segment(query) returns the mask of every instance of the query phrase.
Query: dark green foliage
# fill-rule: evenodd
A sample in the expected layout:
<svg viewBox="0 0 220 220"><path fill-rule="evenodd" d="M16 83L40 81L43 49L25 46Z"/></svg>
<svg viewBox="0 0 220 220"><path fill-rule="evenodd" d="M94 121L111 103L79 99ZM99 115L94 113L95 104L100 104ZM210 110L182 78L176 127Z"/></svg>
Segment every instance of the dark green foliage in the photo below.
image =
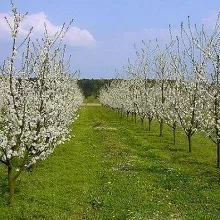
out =
<svg viewBox="0 0 220 220"><path fill-rule="evenodd" d="M104 86L109 84L112 80L113 79L80 79L79 81L78 79L78 84L82 91L85 98L92 96L96 98L98 97L100 89Z"/></svg>
<svg viewBox="0 0 220 220"><path fill-rule="evenodd" d="M78 79L78 84L81 90L82 91L85 98L92 96L93 97L96 99L98 98L100 90L102 87L110 85L110 83L115 79L80 79L79 81ZM147 79L148 83L151 83L153 86L156 82L155 79Z"/></svg>

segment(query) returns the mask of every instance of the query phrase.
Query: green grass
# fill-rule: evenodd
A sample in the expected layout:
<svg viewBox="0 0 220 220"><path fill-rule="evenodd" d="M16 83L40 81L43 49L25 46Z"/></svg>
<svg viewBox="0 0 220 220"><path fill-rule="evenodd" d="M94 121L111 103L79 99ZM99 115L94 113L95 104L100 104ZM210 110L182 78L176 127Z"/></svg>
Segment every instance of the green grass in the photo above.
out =
<svg viewBox="0 0 220 220"><path fill-rule="evenodd" d="M103 107L83 107L80 111L80 116L73 126L75 137L64 145L58 147L54 153L46 160L39 163L33 173L24 173L16 184L16 203L13 211L7 208L7 187L6 172L3 166L0 167L0 219L133 219L220 219L220 171L215 168L215 148L211 142L200 134L193 136L192 154L187 153L187 139L182 132L178 130L176 146L172 145L172 133L170 129L165 127L164 137L158 137L159 130L157 122L153 121L151 133L141 126L139 121L135 125L130 118L121 118L114 112Z"/></svg>
<svg viewBox="0 0 220 220"><path fill-rule="evenodd" d="M91 96L87 97L85 100L84 98L84 103L100 103L98 99L94 96Z"/></svg>

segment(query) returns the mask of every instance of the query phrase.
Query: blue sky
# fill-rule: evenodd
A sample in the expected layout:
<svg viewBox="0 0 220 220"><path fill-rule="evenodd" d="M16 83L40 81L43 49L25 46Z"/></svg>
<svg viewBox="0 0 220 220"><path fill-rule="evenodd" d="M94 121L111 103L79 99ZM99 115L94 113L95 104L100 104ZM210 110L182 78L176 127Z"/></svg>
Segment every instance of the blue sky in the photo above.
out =
<svg viewBox="0 0 220 220"><path fill-rule="evenodd" d="M161 42L165 41L169 38L168 25L171 24L173 31L178 30L182 21L187 22L187 16L190 16L192 21L198 24L204 23L211 27L220 8L220 0L214 0L207 1L195 0L136 0L55 0L51 1L47 0L13 0L20 12L29 12L29 21L24 24L24 29L29 27L38 25L35 32L36 35L41 32L40 24L42 20L50 23L51 30L56 30L57 27L61 26L63 22L67 22L74 18L73 28L67 37L68 54L72 54L72 70L80 69L81 73L81 78L110 78L115 76L115 69L120 70L122 66L127 64L127 58L134 59L135 55L133 44L141 46L141 40L149 41L159 37ZM1 0L0 15L0 48L1 52L0 59L6 56L9 45L8 38L1 20L1 18L9 13L11 9L9 0Z"/></svg>

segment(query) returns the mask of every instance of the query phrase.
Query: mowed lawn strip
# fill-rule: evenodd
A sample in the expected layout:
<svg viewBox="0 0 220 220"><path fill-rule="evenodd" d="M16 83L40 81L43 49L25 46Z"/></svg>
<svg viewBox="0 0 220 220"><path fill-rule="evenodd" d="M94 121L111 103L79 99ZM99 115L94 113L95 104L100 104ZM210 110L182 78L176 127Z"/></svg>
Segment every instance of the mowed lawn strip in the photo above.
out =
<svg viewBox="0 0 220 220"><path fill-rule="evenodd" d="M102 145L102 137L97 135L93 128L93 124L99 119L100 113L98 109L92 111L93 107L89 107L80 109L80 117L73 124L73 132L75 136L71 138L71 140L63 145L58 147L53 154L44 161L40 162L32 173L28 172L24 173L16 184L16 198L13 216L9 214L13 212L7 208L7 183L5 170L1 165L0 170L0 182L2 190L0 191L1 195L0 200L0 219L7 219L7 217L17 219L81 219L88 208L90 208L90 204L87 200L87 194L90 188L98 183L97 175L103 167L101 167Z"/></svg>
<svg viewBox="0 0 220 220"><path fill-rule="evenodd" d="M182 132L178 130L176 146L172 145L172 132L169 128L165 127L164 137L158 137L159 130L157 122L154 121L150 132L138 122L131 122L131 118L121 118L112 110L102 107L87 107L80 109L80 116L73 124L75 137L56 149L54 153L46 160L38 164L34 172L22 175L16 186L16 204L10 216L7 206L7 188L4 168L0 167L1 178L0 183L1 188L0 195L0 219L12 218L17 219L220 219L220 175L219 170L215 168L215 149L212 143L200 134L193 136L193 146L191 154L187 153L187 140Z"/></svg>
<svg viewBox="0 0 220 220"><path fill-rule="evenodd" d="M113 133L106 129L100 131L104 138L104 144L106 147L106 151L103 157L104 171L100 176L101 181L99 186L91 192L98 201L95 202L96 218L101 219L150 219L154 218L165 219L220 219L220 194L219 185L220 181L219 170L215 168L215 149L212 143L201 134L193 136L193 151L190 155L187 151L187 139L181 131L178 132L176 145L172 145L172 131L167 127L165 127L164 137L158 137L159 129L157 122L154 120L152 131L148 133L147 129L142 127L140 121L136 124L131 122L131 118L127 119L126 118L120 119L115 112L106 109L107 113L109 117L107 126L116 129Z"/></svg>

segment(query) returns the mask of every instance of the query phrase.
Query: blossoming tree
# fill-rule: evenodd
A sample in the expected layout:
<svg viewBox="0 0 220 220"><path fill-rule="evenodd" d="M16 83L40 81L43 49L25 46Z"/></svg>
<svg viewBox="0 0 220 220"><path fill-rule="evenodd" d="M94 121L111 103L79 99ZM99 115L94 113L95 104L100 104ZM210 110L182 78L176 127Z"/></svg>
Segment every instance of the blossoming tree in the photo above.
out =
<svg viewBox="0 0 220 220"><path fill-rule="evenodd" d="M6 166L8 170L9 198L10 204L13 206L15 181L24 170L34 164L39 160L43 160L54 151L55 147L70 138L68 134L70 130L70 125L77 115L77 111L82 101L82 96L75 79L70 75L68 67L64 62L65 46L62 50L62 41L65 33L68 28L63 27L61 31L53 36L50 36L45 27L45 34L42 40L32 45L28 35L26 39L19 45L17 40L20 26L25 16L20 14L12 4L13 8L14 21L11 24L7 19L12 38L12 55L6 60L1 68L1 92L2 106L0 116L0 162ZM27 45L26 49L22 57L22 61L17 69L15 63L17 58L17 54L23 45Z"/></svg>
<svg viewBox="0 0 220 220"><path fill-rule="evenodd" d="M203 72L202 76L204 81L203 86L205 91L201 99L203 100L202 117L202 123L199 125L202 130L210 139L216 146L217 163L217 167L220 168L220 54L219 49L220 45L219 40L220 40L219 31L220 13L219 13L214 29L211 35L208 35L206 31L202 28L199 33L200 33L200 37L194 38L193 44L202 52L202 55L207 62L205 66L198 66L197 69L201 72Z"/></svg>

